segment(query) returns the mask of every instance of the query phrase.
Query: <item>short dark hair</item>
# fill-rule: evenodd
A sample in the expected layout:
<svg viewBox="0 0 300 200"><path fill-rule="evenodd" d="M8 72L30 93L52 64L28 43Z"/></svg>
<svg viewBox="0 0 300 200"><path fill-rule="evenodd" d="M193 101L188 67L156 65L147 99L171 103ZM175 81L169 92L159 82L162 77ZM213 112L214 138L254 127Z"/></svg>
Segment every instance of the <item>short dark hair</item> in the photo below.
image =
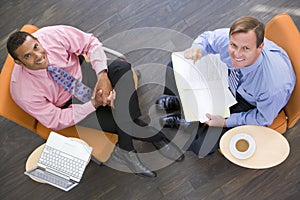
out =
<svg viewBox="0 0 300 200"><path fill-rule="evenodd" d="M33 38L34 39L36 38L30 34L26 32L21 31L17 31L13 33L9 36L7 43L7 48L8 52L15 60L19 60L17 54L16 56L15 50L24 43L27 37L28 36Z"/></svg>
<svg viewBox="0 0 300 200"><path fill-rule="evenodd" d="M255 32L257 40L258 41L256 43L258 48L263 42L264 40L264 35L265 25L257 19L253 17L247 16L245 16L238 19L234 22L230 28L230 32L229 34L230 36L236 33L246 33L251 30L252 30Z"/></svg>

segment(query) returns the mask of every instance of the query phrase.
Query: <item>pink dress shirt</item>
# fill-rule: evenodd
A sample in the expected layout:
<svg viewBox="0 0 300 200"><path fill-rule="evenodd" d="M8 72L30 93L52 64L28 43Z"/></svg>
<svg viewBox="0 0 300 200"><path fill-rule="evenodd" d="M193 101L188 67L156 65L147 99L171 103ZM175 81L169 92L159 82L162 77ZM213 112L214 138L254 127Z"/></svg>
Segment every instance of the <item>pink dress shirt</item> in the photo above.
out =
<svg viewBox="0 0 300 200"><path fill-rule="evenodd" d="M53 80L47 69L37 70L31 70L22 66L15 64L11 79L10 91L13 99L21 108L34 117L45 126L55 130L59 130L74 125L83 119L89 114L95 111L91 101L83 104L73 104L65 109L59 108L63 105L71 98L71 94ZM107 68L107 60L102 45L98 39L92 35L81 31L73 27L60 25L58 26L51 26L40 29L33 34L36 37L47 52L48 58L51 65L57 66L63 68L80 81L82 78L81 68L77 54L87 54L91 62L93 68L97 74L101 71Z"/></svg>

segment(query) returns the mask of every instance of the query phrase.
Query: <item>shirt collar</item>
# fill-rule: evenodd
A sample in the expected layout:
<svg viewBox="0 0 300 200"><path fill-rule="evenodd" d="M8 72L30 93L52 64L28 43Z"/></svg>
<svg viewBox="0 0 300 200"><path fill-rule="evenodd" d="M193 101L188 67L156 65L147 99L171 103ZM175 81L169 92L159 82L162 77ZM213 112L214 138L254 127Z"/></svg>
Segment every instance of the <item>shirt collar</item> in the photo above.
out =
<svg viewBox="0 0 300 200"><path fill-rule="evenodd" d="M24 72L25 72L32 75L37 76L44 76L44 77L48 76L47 73L47 69L32 70L25 67L22 67Z"/></svg>
<svg viewBox="0 0 300 200"><path fill-rule="evenodd" d="M257 69L261 64L263 60L263 56L262 53L261 53L257 60L251 65L249 66L240 68L241 71L243 75L245 75L253 71L257 70Z"/></svg>

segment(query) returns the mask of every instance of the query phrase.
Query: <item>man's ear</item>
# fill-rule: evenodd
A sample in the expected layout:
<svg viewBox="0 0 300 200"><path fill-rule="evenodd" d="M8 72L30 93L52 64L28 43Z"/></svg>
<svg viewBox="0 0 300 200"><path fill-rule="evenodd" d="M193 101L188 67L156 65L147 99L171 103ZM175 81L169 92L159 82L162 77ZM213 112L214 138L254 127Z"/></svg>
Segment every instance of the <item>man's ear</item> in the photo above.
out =
<svg viewBox="0 0 300 200"><path fill-rule="evenodd" d="M262 49L264 45L264 42L262 42L259 46L258 48Z"/></svg>
<svg viewBox="0 0 300 200"><path fill-rule="evenodd" d="M257 48L257 52L260 53L261 53L264 46L264 42L262 42Z"/></svg>
<svg viewBox="0 0 300 200"><path fill-rule="evenodd" d="M24 63L19 60L16 60L15 58L14 62L19 65L25 67L25 65L23 64Z"/></svg>

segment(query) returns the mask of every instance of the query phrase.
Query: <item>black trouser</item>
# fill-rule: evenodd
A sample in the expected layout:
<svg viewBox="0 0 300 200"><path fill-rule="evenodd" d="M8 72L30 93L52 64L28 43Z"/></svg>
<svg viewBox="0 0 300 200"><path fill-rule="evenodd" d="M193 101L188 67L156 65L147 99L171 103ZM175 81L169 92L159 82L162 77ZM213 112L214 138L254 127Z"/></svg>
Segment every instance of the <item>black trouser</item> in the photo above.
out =
<svg viewBox="0 0 300 200"><path fill-rule="evenodd" d="M165 80L165 84L164 93L166 95L174 95L179 97L179 95L175 80L175 78L174 74L172 61L170 61L167 65Z"/></svg>
<svg viewBox="0 0 300 200"><path fill-rule="evenodd" d="M97 108L96 113L101 129L105 131L114 133L118 134L118 141L119 147L125 150L130 151L134 149L133 147L132 138L145 141L150 142L161 140L164 136L161 132L155 129L145 125L144 123L138 123L140 122L138 118L140 117L141 113L139 106L138 96L136 91L132 73L131 66L129 63L119 60L114 60L108 67L108 76L116 93L116 98L114 103L115 107L114 109L108 106L105 107L101 106Z"/></svg>
<svg viewBox="0 0 300 200"><path fill-rule="evenodd" d="M191 124L185 131L193 133L191 139L186 143L185 150L192 151L200 157L203 157L216 151L219 147L219 141L221 137L224 133L231 128L215 127L210 127L201 123L197 122L192 122ZM166 72L166 76L164 94L169 95L176 95L179 99L178 91L176 85L173 69L172 63L171 61L168 65ZM245 112L256 107L250 104L237 92L236 98L237 104L233 105L230 109L230 113Z"/></svg>

